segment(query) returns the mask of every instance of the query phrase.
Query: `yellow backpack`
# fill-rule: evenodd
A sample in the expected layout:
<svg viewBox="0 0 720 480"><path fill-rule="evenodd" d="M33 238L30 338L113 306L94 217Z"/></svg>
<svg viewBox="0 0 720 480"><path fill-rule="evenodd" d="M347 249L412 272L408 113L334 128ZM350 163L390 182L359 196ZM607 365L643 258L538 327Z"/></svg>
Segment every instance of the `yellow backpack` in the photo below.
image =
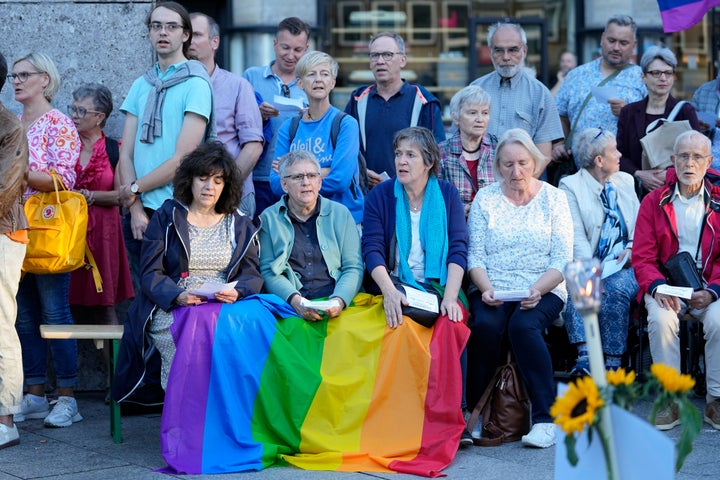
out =
<svg viewBox="0 0 720 480"><path fill-rule="evenodd" d="M23 271L36 274L61 273L69 272L81 267L91 268L97 291L102 293L102 281L93 256L86 244L86 238L88 219L88 206L82 194L67 190L55 170L50 172L54 185L54 191L37 193L29 197L25 203L24 210L30 226L28 232L29 241L23 265ZM85 261L86 255L88 260L87 265Z"/></svg>

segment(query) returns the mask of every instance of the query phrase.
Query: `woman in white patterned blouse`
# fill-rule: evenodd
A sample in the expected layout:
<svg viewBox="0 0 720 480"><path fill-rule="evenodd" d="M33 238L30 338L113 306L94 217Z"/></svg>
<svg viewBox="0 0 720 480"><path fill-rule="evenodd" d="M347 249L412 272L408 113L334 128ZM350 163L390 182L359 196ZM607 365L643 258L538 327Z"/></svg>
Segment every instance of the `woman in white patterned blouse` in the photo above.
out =
<svg viewBox="0 0 720 480"><path fill-rule="evenodd" d="M554 428L549 410L555 396L551 358L542 335L546 327L559 316L567 297L562 271L572 257L573 224L565 194L554 187L533 177L538 167L544 165L544 158L527 133L519 128L504 132L499 141L493 166L495 178L499 181L479 191L473 202L468 221L470 234L468 264L471 279L477 290L471 293L470 302L473 319L471 339L468 345L469 361L469 384L484 391L496 370L504 361L504 347L508 342L527 386L532 406L533 430L522 438L523 444L536 447L549 447L555 443Z"/></svg>

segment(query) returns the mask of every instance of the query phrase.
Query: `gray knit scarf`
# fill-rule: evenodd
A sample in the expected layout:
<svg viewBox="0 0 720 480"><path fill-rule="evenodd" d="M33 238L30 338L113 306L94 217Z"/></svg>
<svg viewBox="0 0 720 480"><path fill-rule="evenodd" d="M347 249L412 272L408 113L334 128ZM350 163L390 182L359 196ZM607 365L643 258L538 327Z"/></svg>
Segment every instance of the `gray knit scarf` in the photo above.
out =
<svg viewBox="0 0 720 480"><path fill-rule="evenodd" d="M154 91L148 94L141 125L141 135L140 142L154 144L154 138L162 136L162 111L167 89L183 82L192 76L196 76L205 79L212 89L211 80L204 65L196 60L190 60L180 65L172 75L163 80L158 77L157 69L154 65L146 71L143 78L154 87ZM213 108L209 117L204 141L216 138L216 129Z"/></svg>

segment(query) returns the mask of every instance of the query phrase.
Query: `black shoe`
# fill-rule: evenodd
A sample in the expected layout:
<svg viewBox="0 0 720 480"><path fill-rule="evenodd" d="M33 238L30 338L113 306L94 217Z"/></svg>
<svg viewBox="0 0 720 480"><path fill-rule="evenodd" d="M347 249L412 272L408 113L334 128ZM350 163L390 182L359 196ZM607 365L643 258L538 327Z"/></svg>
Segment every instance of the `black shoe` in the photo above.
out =
<svg viewBox="0 0 720 480"><path fill-rule="evenodd" d="M469 432L465 429L464 428L461 436L460 443L460 445L459 443L460 448L468 447L473 445L473 440Z"/></svg>

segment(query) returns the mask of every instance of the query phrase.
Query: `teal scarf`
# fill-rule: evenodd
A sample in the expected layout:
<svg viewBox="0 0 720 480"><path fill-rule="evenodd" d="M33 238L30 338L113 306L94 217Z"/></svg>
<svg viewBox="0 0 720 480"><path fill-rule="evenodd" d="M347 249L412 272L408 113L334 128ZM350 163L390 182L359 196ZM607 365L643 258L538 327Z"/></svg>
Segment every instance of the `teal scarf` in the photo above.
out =
<svg viewBox="0 0 720 480"><path fill-rule="evenodd" d="M425 254L425 280L434 279L439 281L441 285L445 285L447 278L448 230L446 206L436 177L432 174L428 180L423 201L419 225L421 245ZM415 281L407 261L411 247L412 239L409 199L402 185L396 178L394 188L394 192L396 199L396 233L399 259L398 272L400 280L404 283L424 291L426 290Z"/></svg>

